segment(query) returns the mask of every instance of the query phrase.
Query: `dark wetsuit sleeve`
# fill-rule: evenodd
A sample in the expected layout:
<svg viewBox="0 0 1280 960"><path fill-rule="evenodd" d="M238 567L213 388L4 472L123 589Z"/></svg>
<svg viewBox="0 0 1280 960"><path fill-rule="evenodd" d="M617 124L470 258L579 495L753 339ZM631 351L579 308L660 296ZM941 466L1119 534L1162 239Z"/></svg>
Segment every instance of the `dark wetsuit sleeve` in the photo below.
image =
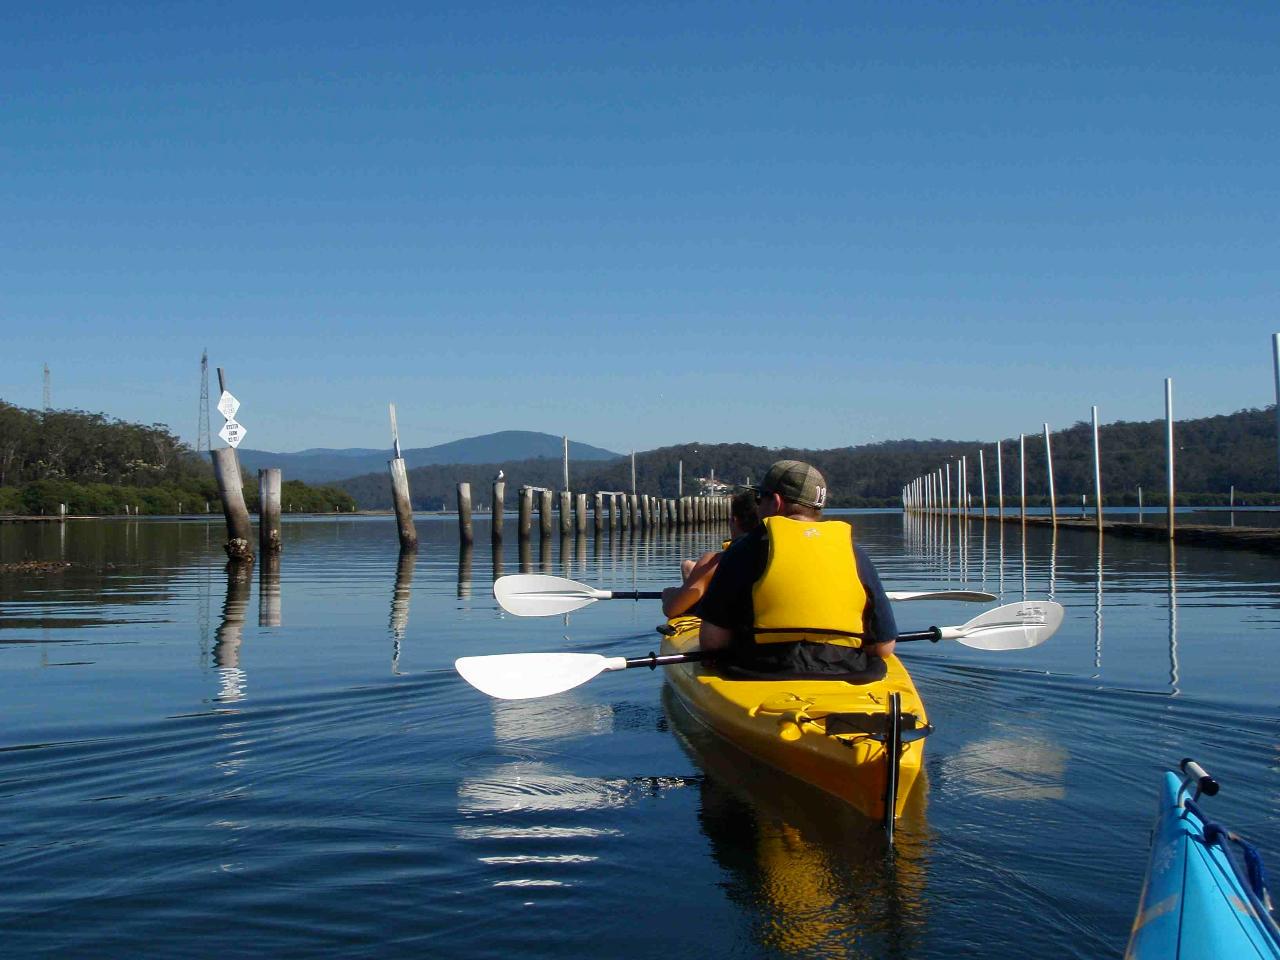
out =
<svg viewBox="0 0 1280 960"><path fill-rule="evenodd" d="M888 642L897 639L898 631L891 603L886 594L874 565L861 546L855 546L855 556L860 579L867 594L867 605L863 614L865 641L867 644Z"/></svg>

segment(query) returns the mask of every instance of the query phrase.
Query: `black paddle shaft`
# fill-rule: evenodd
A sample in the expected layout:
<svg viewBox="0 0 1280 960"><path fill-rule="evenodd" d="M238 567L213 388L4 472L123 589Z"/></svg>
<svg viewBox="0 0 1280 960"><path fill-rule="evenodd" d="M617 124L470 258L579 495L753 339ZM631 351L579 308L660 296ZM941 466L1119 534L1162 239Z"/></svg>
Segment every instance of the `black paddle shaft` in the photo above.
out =
<svg viewBox="0 0 1280 960"><path fill-rule="evenodd" d="M626 659L626 668L645 667L652 669L662 666L701 661L710 655L702 651L692 651L688 653L664 655L660 656L652 652L645 656Z"/></svg>
<svg viewBox="0 0 1280 960"><path fill-rule="evenodd" d="M899 634L896 640L899 642L904 642L924 640L928 640L932 642L939 642L942 638L942 633L941 628L934 626L922 631Z"/></svg>
<svg viewBox="0 0 1280 960"><path fill-rule="evenodd" d="M662 599L662 593L659 591L615 591L610 591L610 599L622 599L645 600Z"/></svg>

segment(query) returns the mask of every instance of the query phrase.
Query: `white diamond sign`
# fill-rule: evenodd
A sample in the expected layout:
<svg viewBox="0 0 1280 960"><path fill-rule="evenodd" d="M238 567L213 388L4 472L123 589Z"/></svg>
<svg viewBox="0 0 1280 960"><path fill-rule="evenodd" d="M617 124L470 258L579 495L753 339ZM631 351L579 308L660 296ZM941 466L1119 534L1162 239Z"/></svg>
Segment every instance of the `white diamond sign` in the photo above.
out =
<svg viewBox="0 0 1280 960"><path fill-rule="evenodd" d="M236 413L240 407L240 403L233 395L225 390L220 397L217 406L218 411L223 415L225 420L233 421Z"/></svg>
<svg viewBox="0 0 1280 960"><path fill-rule="evenodd" d="M220 438L224 440L230 447L235 448L240 444L246 432L247 432L243 425L232 419L228 419L219 433Z"/></svg>

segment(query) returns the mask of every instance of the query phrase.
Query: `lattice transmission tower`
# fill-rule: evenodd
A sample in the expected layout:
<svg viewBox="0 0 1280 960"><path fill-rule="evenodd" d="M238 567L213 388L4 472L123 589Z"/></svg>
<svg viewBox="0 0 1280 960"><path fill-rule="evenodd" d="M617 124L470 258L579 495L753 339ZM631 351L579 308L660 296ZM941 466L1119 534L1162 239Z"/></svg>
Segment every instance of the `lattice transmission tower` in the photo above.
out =
<svg viewBox="0 0 1280 960"><path fill-rule="evenodd" d="M202 352L201 365L201 379L197 441L196 449L198 453L210 451L211 447L209 420L209 387L207 353L207 349Z"/></svg>
<svg viewBox="0 0 1280 960"><path fill-rule="evenodd" d="M48 365L46 362L43 367L43 409L46 413L51 410L51 373Z"/></svg>

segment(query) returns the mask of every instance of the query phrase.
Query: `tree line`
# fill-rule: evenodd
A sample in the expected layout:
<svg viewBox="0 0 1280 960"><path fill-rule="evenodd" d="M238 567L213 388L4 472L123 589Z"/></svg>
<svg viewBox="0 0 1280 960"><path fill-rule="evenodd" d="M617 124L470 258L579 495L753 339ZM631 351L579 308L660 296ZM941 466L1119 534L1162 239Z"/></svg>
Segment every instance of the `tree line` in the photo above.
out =
<svg viewBox="0 0 1280 960"><path fill-rule="evenodd" d="M114 419L100 413L77 410L36 411L0 401L0 514L55 515L65 502L69 513L87 515L193 513L219 509L216 485L210 464L162 424L145 425ZM296 512L325 512L354 509L351 495L334 487L311 487L296 480L282 485L282 498ZM257 482L245 483L245 499L254 510L257 502Z"/></svg>
<svg viewBox="0 0 1280 960"><path fill-rule="evenodd" d="M912 479L967 456L973 502L979 504L978 449L983 449L989 497L994 500L996 488L995 443L933 439L892 441L822 450L764 447L747 444L680 444L636 454L636 491L666 497L676 497L679 469L683 461L685 495L697 493L697 477L714 477L736 484L759 480L773 461L786 458L806 460L821 468L830 485L830 505L848 507L891 506L899 504L901 487ZM1275 408L1269 407L1175 423L1177 493L1180 504L1225 504L1233 486L1238 504L1280 503ZM1099 430L1105 504L1136 504L1139 486L1148 504L1162 503L1165 484L1165 421L1110 423ZM559 489L563 484L561 460L544 458L477 465L431 465L408 472L415 509L432 510L453 505L458 481L470 482L474 503L488 504L492 480L501 468L507 480L507 507L514 505L517 487L524 484ZM1093 501L1092 425L1083 421L1051 434L1056 494L1060 504L1080 503L1081 494ZM570 486L574 491L632 491L630 458L571 464ZM1048 484L1043 435L1036 433L1025 438L1028 502L1047 504ZM337 482L364 509L390 509L389 481L383 472ZM1001 440L1006 504L1011 503L1018 493L1018 437Z"/></svg>

